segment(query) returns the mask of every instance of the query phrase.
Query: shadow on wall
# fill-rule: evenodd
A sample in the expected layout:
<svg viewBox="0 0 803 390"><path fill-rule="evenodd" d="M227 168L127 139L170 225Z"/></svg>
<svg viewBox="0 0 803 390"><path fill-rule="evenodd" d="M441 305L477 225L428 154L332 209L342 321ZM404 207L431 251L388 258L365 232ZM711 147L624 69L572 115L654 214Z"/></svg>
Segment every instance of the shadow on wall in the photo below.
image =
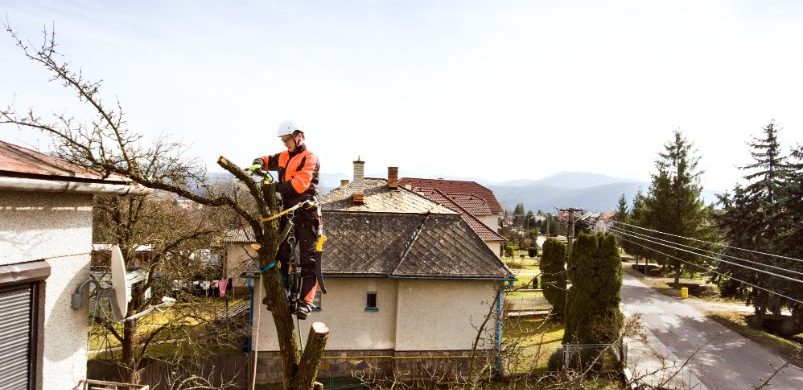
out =
<svg viewBox="0 0 803 390"><path fill-rule="evenodd" d="M85 361L86 357L88 326L87 320L88 296L84 291L84 304L81 309L75 310L71 307L71 296L77 287L89 277L89 266L90 258L88 254L48 260L51 267L51 275L44 283L43 293L46 294L45 313L46 320L44 324L45 360L56 362L74 358L76 353L82 352L81 359ZM62 290L54 296L55 290Z"/></svg>

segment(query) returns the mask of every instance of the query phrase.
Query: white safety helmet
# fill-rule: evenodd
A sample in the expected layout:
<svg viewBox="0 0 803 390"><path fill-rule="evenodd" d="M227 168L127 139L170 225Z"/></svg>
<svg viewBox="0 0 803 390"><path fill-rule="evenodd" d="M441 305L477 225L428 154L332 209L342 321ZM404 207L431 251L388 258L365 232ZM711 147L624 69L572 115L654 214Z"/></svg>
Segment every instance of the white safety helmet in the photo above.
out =
<svg viewBox="0 0 803 390"><path fill-rule="evenodd" d="M294 122L290 121L285 121L280 123L277 130L277 136L282 137L288 135L292 135L296 131L302 131Z"/></svg>

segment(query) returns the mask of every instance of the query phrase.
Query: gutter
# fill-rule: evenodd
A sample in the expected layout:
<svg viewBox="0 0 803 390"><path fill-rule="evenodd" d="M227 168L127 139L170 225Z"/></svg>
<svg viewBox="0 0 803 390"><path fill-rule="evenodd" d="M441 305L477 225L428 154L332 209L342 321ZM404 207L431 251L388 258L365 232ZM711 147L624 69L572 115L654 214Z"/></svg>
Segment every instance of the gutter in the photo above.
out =
<svg viewBox="0 0 803 390"><path fill-rule="evenodd" d="M102 193L124 195L144 195L149 194L151 190L138 184L121 182L117 183L105 182L84 182L68 180L55 179L43 179L18 177L0 176L0 190L31 191L65 193L80 193L89 194Z"/></svg>

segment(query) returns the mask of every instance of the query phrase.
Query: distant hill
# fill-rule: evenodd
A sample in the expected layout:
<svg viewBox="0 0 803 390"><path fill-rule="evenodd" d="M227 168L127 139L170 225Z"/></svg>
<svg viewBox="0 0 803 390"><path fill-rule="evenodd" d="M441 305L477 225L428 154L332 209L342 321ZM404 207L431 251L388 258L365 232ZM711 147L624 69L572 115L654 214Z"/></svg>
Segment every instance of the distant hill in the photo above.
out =
<svg viewBox="0 0 803 390"><path fill-rule="evenodd" d="M586 172L567 172L562 172L537 180L516 180L495 184L499 186L509 186L516 187L536 185L548 186L566 189L581 189L610 184L618 183L633 182L633 180L611 177L606 175Z"/></svg>
<svg viewBox="0 0 803 390"><path fill-rule="evenodd" d="M534 211L554 212L555 208L570 207L578 207L598 212L615 210L620 196L624 193L629 205L639 189L646 194L649 188L649 183L616 178L604 175L584 172L563 172L538 180L521 180L511 181L499 184L486 184L495 194L504 207L511 210L519 203L523 203L526 209ZM703 199L708 204L716 201L715 191L709 191L703 190Z"/></svg>

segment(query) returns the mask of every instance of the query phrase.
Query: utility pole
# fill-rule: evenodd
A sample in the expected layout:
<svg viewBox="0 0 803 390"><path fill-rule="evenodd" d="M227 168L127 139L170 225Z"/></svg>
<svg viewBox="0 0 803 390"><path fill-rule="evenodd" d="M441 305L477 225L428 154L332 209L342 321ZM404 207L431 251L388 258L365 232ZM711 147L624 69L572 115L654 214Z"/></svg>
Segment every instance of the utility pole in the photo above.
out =
<svg viewBox="0 0 803 390"><path fill-rule="evenodd" d="M546 215L546 236L547 238L550 237L550 225L551 215L552 214L548 213Z"/></svg>
<svg viewBox="0 0 803 390"><path fill-rule="evenodd" d="M568 212L568 216L569 220L568 222L567 241L567 258L571 257L575 227L575 223L576 221L575 216L575 212L582 212L582 209L574 208L567 208L565 209L561 209L558 211L564 212Z"/></svg>

